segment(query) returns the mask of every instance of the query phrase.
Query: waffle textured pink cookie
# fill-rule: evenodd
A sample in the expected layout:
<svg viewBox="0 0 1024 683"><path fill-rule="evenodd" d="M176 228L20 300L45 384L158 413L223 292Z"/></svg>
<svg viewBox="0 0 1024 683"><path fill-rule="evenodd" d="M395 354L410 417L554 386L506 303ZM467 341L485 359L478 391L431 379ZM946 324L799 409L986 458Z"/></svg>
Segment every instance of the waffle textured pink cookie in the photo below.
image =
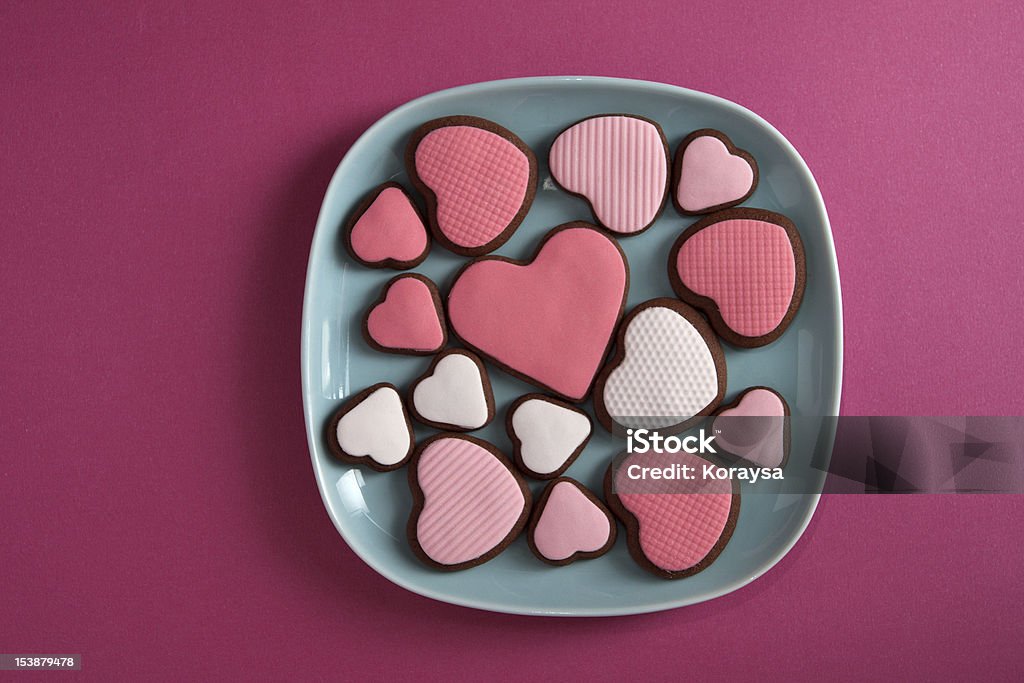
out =
<svg viewBox="0 0 1024 683"><path fill-rule="evenodd" d="M496 556L516 538L526 525L531 503L530 489L493 444L464 435L439 434L420 445L413 457L409 472L409 482L414 502L407 529L410 544L415 554L428 565L443 570L460 570L481 564Z"/></svg>
<svg viewBox="0 0 1024 683"><path fill-rule="evenodd" d="M625 524L630 552L636 562L656 575L670 579L684 578L700 572L716 560L730 539L738 518L740 502L738 484L730 480L705 479L699 475L707 462L697 456L684 453L672 454L670 462L694 468L698 478L690 480L647 479L635 480L628 476L630 466L649 467L664 467L668 461L663 454L640 454L634 453L615 460L610 465L605 478L605 497L612 511Z"/></svg>
<svg viewBox="0 0 1024 683"><path fill-rule="evenodd" d="M487 257L475 260L461 271L450 291L447 304L450 325L459 338L509 372L574 402L584 399L605 356L628 291L629 276L625 256L616 242L586 223L569 223L549 232L531 261L515 261L502 257Z"/></svg>
<svg viewBox="0 0 1024 683"><path fill-rule="evenodd" d="M380 297L369 310L363 326L364 336L370 346L384 352L423 355L433 354L443 348L447 340L447 335L442 304L436 285L424 276L416 274L396 276L386 284Z"/></svg>
<svg viewBox="0 0 1024 683"><path fill-rule="evenodd" d="M601 115L582 120L562 132L555 140L549 154L549 166L554 180L564 189L587 200L598 223L613 232L623 235L635 234L649 228L661 212L666 201L668 182L668 146L660 126L651 120L631 115Z"/></svg>
<svg viewBox="0 0 1024 683"><path fill-rule="evenodd" d="M673 170L673 200L677 210L686 215L693 215L709 213L736 205L750 197L758 183L758 168L753 156L744 150L736 148L726 134L713 129L701 129L690 134L684 139L677 150Z"/></svg>
<svg viewBox="0 0 1024 683"><path fill-rule="evenodd" d="M480 255L494 250L510 238L525 216L535 195L537 178L536 158L528 146L512 132L491 121L470 116L454 116L428 121L414 132L407 148L406 166L413 183L428 201L428 221L436 240L448 249L463 255Z"/></svg>
<svg viewBox="0 0 1024 683"><path fill-rule="evenodd" d="M705 312L716 332L732 344L744 347L762 346L776 340L790 324L802 300L806 278L803 244L795 227L785 216L760 209L727 209L704 218L686 229L672 247L669 260L669 277L674 290L681 299Z"/></svg>
<svg viewBox="0 0 1024 683"><path fill-rule="evenodd" d="M617 531L614 520L604 504L587 488L573 479L563 477L554 480L546 487L535 507L532 515L528 532L528 541L531 549L537 557L546 562L558 566L569 564L578 559L589 559L605 554L615 542Z"/></svg>
<svg viewBox="0 0 1024 683"><path fill-rule="evenodd" d="M731 403L718 411L711 428L716 437L716 444L720 450L754 466L773 468L784 467L788 459L790 443L789 405L779 393L769 387L759 386L746 389Z"/></svg>
<svg viewBox="0 0 1024 683"><path fill-rule="evenodd" d="M346 223L343 232L345 246L354 259L366 266L373 268L390 268L405 270L420 264L427 256L429 249L429 239L423 219L411 198L400 184L389 182L375 188L360 204Z"/></svg>

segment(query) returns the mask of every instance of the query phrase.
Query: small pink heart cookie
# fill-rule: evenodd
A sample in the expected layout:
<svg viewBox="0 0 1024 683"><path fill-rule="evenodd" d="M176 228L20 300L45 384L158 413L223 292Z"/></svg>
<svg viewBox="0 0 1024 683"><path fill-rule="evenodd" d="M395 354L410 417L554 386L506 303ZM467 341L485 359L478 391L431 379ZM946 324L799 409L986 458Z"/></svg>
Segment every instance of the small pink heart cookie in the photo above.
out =
<svg viewBox="0 0 1024 683"><path fill-rule="evenodd" d="M532 500L529 488L498 449L488 442L465 435L442 433L428 439L417 448L409 469L409 484L413 498L413 507L407 527L408 540L414 553L428 566L445 571L455 571L479 565L495 557L518 536L526 525Z"/></svg>
<svg viewBox="0 0 1024 683"><path fill-rule="evenodd" d="M344 226L343 233L344 244L352 257L361 264L373 268L410 269L422 263L429 251L429 239L423 219L412 199L401 185L392 181L379 186L369 193L354 211Z"/></svg>
<svg viewBox="0 0 1024 683"><path fill-rule="evenodd" d="M544 562L557 566L568 565L578 559L586 559L598 557L608 552L615 543L617 532L615 521L606 507L592 492L576 480L566 477L561 477L552 481L545 489L534 508L528 530L528 544L534 554Z"/></svg>
<svg viewBox="0 0 1024 683"><path fill-rule="evenodd" d="M663 131L657 123L641 116L616 114L590 117L567 128L554 141L549 154L549 166L554 180L568 192L583 197L590 205L597 222L612 232L621 235L633 235L649 228L664 209L668 191L669 150Z"/></svg>
<svg viewBox="0 0 1024 683"><path fill-rule="evenodd" d="M790 446L789 405L782 396L773 389L762 385L745 389L735 400L718 411L712 425L716 445L727 454L756 467L783 468L788 460Z"/></svg>
<svg viewBox="0 0 1024 683"><path fill-rule="evenodd" d="M801 303L806 281L806 267L802 241L796 228L790 220L781 214L759 209L732 208L717 212L698 221L685 230L675 242L670 252L668 268L670 282L679 298L706 313L716 333L731 344L742 347L759 347L776 340L789 326Z"/></svg>
<svg viewBox="0 0 1024 683"><path fill-rule="evenodd" d="M703 478L703 467L710 463L697 456L680 452L669 455L660 453L628 454L616 459L610 464L605 477L605 498L614 514L626 525L629 553L641 567L662 578L677 579L691 576L707 568L718 558L730 539L738 519L740 505L739 484L731 479ZM693 479L633 479L629 473L641 471L645 468L663 468L668 466L678 469L690 467Z"/></svg>
<svg viewBox="0 0 1024 683"><path fill-rule="evenodd" d="M537 181L537 161L531 149L514 133L489 120L468 116L451 116L430 121L420 126L413 134L407 147L405 163L413 184L427 200L429 225L436 240L451 251L461 255L474 256L491 252L506 242L522 222L535 196Z"/></svg>
<svg viewBox="0 0 1024 683"><path fill-rule="evenodd" d="M370 308L364 321L363 329L364 337L371 347L382 352L418 355L431 355L444 347L447 341L447 333L442 304L437 287L430 279L418 274L396 276L386 284L379 299Z"/></svg>
<svg viewBox="0 0 1024 683"><path fill-rule="evenodd" d="M717 130L708 128L695 131L684 138L676 152L673 169L673 202L678 211L685 215L707 214L739 204L749 198L756 188L758 180L758 166L753 156L746 151L734 146L728 136Z"/></svg>
<svg viewBox="0 0 1024 683"><path fill-rule="evenodd" d="M517 261L497 256L477 259L462 269L450 291L447 303L449 321L455 334L467 344L511 373L574 402L583 401L606 354L628 291L629 274L625 256L616 242L591 225L579 222L562 225L545 236L532 261Z"/></svg>

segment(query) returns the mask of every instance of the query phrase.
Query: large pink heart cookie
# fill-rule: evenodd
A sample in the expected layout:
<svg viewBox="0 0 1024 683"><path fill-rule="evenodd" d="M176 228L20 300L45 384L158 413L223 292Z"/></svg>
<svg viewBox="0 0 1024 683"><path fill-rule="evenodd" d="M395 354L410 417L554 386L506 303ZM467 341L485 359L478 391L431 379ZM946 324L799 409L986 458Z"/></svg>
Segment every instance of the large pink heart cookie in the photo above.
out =
<svg viewBox="0 0 1024 683"><path fill-rule="evenodd" d="M673 170L673 201L678 211L686 215L695 215L709 213L736 205L746 200L755 190L758 180L758 168L754 157L744 150L735 147L725 133L712 129L701 129L690 134L684 139L677 150Z"/></svg>
<svg viewBox="0 0 1024 683"><path fill-rule="evenodd" d="M700 572L715 561L730 539L738 518L740 504L739 485L730 479L703 478L702 474L706 461L697 456L682 452L669 455L657 453L630 454L614 459L605 475L605 497L611 509L626 526L628 547L632 556L639 565L658 576L670 579L684 578ZM636 475L645 468L666 468L666 466L691 467L693 479L631 478L630 472Z"/></svg>
<svg viewBox="0 0 1024 683"><path fill-rule="evenodd" d="M663 132L655 121L632 115L601 115L582 120L562 132L553 143L549 155L549 166L554 180L564 189L587 200L598 223L614 233L629 235L639 233L652 225L665 205L668 187L668 146Z"/></svg>
<svg viewBox="0 0 1024 683"><path fill-rule="evenodd" d="M409 472L409 482L414 502L407 529L410 544L415 554L427 565L444 570L460 570L481 564L495 557L516 538L526 525L531 503L531 494L524 481L492 444L469 436L439 433L420 445L413 456Z"/></svg>
<svg viewBox="0 0 1024 683"><path fill-rule="evenodd" d="M447 340L447 334L441 300L437 287L430 279L418 274L396 276L386 284L380 297L369 310L363 326L364 337L370 346L383 352L419 355L430 355L443 348Z"/></svg>
<svg viewBox="0 0 1024 683"><path fill-rule="evenodd" d="M588 559L603 555L613 546L617 533L615 521L605 506L593 493L580 483L568 477L561 477L551 482L545 489L532 512L527 541L532 551L539 559L556 566L564 566L578 559Z"/></svg>
<svg viewBox="0 0 1024 683"><path fill-rule="evenodd" d="M453 116L428 121L413 133L406 152L406 166L412 182L427 200L429 224L437 242L458 254L472 256L491 252L509 239L524 218L534 198L537 181L537 165L535 156L528 146L512 132L489 120L468 116Z"/></svg>
<svg viewBox="0 0 1024 683"><path fill-rule="evenodd" d="M501 368L572 401L583 401L605 356L628 291L629 274L625 256L616 242L586 223L571 223L558 227L545 237L532 261L515 261L501 257L486 257L470 263L458 276L448 296L448 315L453 332L468 345L493 360Z"/></svg>
<svg viewBox="0 0 1024 683"><path fill-rule="evenodd" d="M793 223L787 217L766 210L734 208L715 213L695 223L682 233L671 249L668 267L670 282L677 295L683 300L706 313L716 333L732 344L743 347L757 347L770 343L783 334L798 310L805 289L806 269L802 241Z"/></svg>
<svg viewBox="0 0 1024 683"><path fill-rule="evenodd" d="M376 187L357 207L347 222L343 230L344 243L351 256L360 263L371 268L391 268L403 270L415 267L425 259L429 250L429 238L422 218L412 199L399 183L389 182Z"/></svg>
<svg viewBox="0 0 1024 683"><path fill-rule="evenodd" d="M781 395L770 387L758 386L746 389L734 401L717 412L712 427L719 450L757 467L777 468L784 467L788 459L790 443L789 405Z"/></svg>

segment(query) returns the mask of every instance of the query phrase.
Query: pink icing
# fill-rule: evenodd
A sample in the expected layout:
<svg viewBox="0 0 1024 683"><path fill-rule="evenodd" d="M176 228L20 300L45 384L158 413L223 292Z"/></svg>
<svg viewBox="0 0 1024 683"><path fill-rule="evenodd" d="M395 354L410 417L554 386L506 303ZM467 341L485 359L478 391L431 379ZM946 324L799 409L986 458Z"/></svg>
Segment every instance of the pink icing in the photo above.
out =
<svg viewBox="0 0 1024 683"><path fill-rule="evenodd" d="M449 126L436 129L425 136L416 148L415 163L417 176L435 193L437 203L436 218L439 229L450 241L462 247L473 248L485 245L500 235L519 212L529 189L530 165L528 157L510 141L492 132L471 126Z"/></svg>
<svg viewBox="0 0 1024 683"><path fill-rule="evenodd" d="M367 330L370 337L380 345L389 348L422 351L432 351L442 346L444 342L443 322L439 319L431 291L425 283L415 277L401 277L393 282L386 292L385 299L371 310L367 319Z"/></svg>
<svg viewBox="0 0 1024 683"><path fill-rule="evenodd" d="M695 234L684 242L677 255L676 268L682 283L693 292L711 298L718 305L723 321L738 334L750 337L758 337L772 332L783 321L795 291L796 269L793 248L785 229L773 223L750 219L732 219L713 224Z"/></svg>
<svg viewBox="0 0 1024 683"><path fill-rule="evenodd" d="M784 459L784 428L785 408L780 398L774 392L763 389L753 389L744 394L737 406L723 411L715 420L713 425L718 443L729 452L761 467L778 467Z"/></svg>
<svg viewBox="0 0 1024 683"><path fill-rule="evenodd" d="M666 191L668 169L664 142L656 127L648 121L626 116L603 116L585 120L564 131L553 143L549 156L549 164L553 177L567 190L584 196L590 201L598 220L612 231L625 234L634 233L646 227L655 219L663 204Z"/></svg>
<svg viewBox="0 0 1024 683"><path fill-rule="evenodd" d="M676 195L677 201L683 209L694 212L740 200L750 189L754 179L753 169L746 159L731 154L723 141L713 136L703 136L694 139L685 147L681 164L680 180Z"/></svg>
<svg viewBox="0 0 1024 683"><path fill-rule="evenodd" d="M498 545L513 528L523 511L526 500L513 474L487 450L476 444L463 439L441 438L429 444L420 456L417 468L418 483L424 494L424 507L417 520L417 540L424 553L440 564L452 565L476 559Z"/></svg>
<svg viewBox="0 0 1024 683"><path fill-rule="evenodd" d="M698 474L707 462L698 457L683 453L671 454L671 462L656 454L633 454L623 459L614 475L620 503L637 518L639 529L638 540L644 555L655 565L667 571L681 571L693 567L706 557L719 540L727 524L732 504L732 488L728 480L707 480L699 478L692 480L645 480L641 484L627 478L628 465L636 464L646 467L665 467L669 462L692 466ZM624 493L629 490L643 490L643 493Z"/></svg>
<svg viewBox="0 0 1024 683"><path fill-rule="evenodd" d="M576 552L595 552L607 543L610 532L610 525L606 514L599 508L572 483L562 480L555 485L549 495L541 516L534 530L533 541L538 551L546 558L557 561L566 559Z"/></svg>
<svg viewBox="0 0 1024 683"><path fill-rule="evenodd" d="M623 257L611 239L591 228L568 228L551 237L531 264L524 266L493 259L483 259L468 266L452 287L448 301L449 318L453 329L467 342L512 369L573 400L580 400L584 397L604 357L606 348L615 327L627 287L627 271Z"/></svg>
<svg viewBox="0 0 1024 683"><path fill-rule="evenodd" d="M427 249L428 239L423 222L405 194L399 188L389 187L382 191L355 223L350 233L350 244L356 256L365 262L376 263L389 258L398 261L414 261Z"/></svg>

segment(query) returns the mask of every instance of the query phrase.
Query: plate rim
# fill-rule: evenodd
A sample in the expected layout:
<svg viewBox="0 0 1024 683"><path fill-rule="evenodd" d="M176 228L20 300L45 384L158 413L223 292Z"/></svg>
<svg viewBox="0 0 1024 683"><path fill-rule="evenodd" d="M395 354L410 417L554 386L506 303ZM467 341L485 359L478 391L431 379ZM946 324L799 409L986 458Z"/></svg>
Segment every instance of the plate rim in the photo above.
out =
<svg viewBox="0 0 1024 683"><path fill-rule="evenodd" d="M828 402L835 414L839 415L844 365L844 333L841 283L833 233L819 186L804 159L786 137L760 115L728 99L680 86L645 80L598 76L535 76L492 80L446 88L419 96L394 108L374 122L348 149L336 168L324 194L311 241L304 283L300 338L300 369L303 409L308 449L321 499L331 521L350 549L365 563L386 579L410 592L450 604L500 613L537 616L616 616L652 613L705 602L738 590L764 575L788 554L803 535L816 510L821 494L808 494L809 503L792 536L772 557L752 574L708 592L695 599L686 598L632 607L602 608L578 608L569 610L524 608L476 599L469 599L411 584L384 564L377 563L361 546L347 535L338 515L327 495L325 477L317 457L317 443L321 431L313 423L309 398L311 372L309 355L311 277L316 266L314 259L322 232L331 228L324 226L327 200L335 192L347 161L379 130L406 111L424 103L470 93L477 94L508 87L549 85L557 83L580 83L621 88L630 88L691 97L730 109L742 116L751 118L774 132L785 148L796 159L798 172L805 174L818 200L816 206L819 218L826 229L825 239L831 266L827 275L833 286L836 335L833 343L836 360L834 388ZM828 422L826 438L834 442L835 420Z"/></svg>

